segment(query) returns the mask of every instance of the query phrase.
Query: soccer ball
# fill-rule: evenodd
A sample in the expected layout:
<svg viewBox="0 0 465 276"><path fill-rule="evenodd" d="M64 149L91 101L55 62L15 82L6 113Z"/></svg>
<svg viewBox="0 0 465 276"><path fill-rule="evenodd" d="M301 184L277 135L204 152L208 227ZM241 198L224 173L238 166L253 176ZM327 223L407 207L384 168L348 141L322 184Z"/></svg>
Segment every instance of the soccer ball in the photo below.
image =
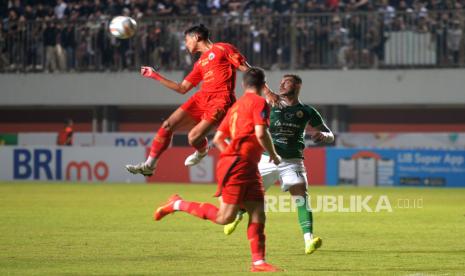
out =
<svg viewBox="0 0 465 276"><path fill-rule="evenodd" d="M133 36L135 33L137 29L137 24L135 20L133 18L125 16L117 16L112 19L109 26L109 30L112 35L117 38L122 39L127 39Z"/></svg>

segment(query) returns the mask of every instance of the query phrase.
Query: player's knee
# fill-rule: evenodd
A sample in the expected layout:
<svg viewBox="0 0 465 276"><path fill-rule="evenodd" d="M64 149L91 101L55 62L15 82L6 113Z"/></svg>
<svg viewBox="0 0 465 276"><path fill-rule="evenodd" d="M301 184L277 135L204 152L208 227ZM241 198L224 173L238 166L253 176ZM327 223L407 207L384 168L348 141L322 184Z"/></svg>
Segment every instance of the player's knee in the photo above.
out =
<svg viewBox="0 0 465 276"><path fill-rule="evenodd" d="M188 143L192 146L198 145L201 141L202 141L203 137L201 137L198 133L191 131L188 135Z"/></svg>
<svg viewBox="0 0 465 276"><path fill-rule="evenodd" d="M161 127L168 131L172 131L172 124L167 120L166 120L162 123Z"/></svg>
<svg viewBox="0 0 465 276"><path fill-rule="evenodd" d="M225 225L231 223L235 220L236 214L219 214L216 220L217 223L221 225Z"/></svg>
<svg viewBox="0 0 465 276"><path fill-rule="evenodd" d="M264 211L256 211L258 212L253 212L250 216L251 222L258 223L265 223L266 219L266 216Z"/></svg>
<svg viewBox="0 0 465 276"><path fill-rule="evenodd" d="M306 185L304 183L300 184L294 185L289 188L289 191L292 196L302 196L302 197L306 196L307 192Z"/></svg>
<svg viewBox="0 0 465 276"><path fill-rule="evenodd" d="M265 212L260 212L258 215L258 222L263 223L265 223L266 219L266 217Z"/></svg>

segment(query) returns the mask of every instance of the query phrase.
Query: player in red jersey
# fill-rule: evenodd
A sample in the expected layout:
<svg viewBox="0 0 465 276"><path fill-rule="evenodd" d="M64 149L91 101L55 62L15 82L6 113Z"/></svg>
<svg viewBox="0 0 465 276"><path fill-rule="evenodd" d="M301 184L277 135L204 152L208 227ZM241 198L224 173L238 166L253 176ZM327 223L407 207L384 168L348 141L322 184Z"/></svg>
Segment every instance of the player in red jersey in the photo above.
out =
<svg viewBox="0 0 465 276"><path fill-rule="evenodd" d="M155 212L154 216L155 220L160 220L165 216L176 211L182 211L203 219L207 219L217 224L224 225L233 221L240 207L244 206L249 214L249 223L247 232L252 254L252 266L251 271L279 271L280 269L265 262L265 242L264 225L265 221L264 202L264 191L261 178L258 169L258 164L264 149L269 152L270 160L276 164L280 164L281 158L274 148L268 128L269 122L269 108L264 98L260 96L265 85L265 78L263 70L256 68L251 68L245 73L243 78L244 94L230 109L218 129L213 140L215 144L221 153L216 172L218 184L216 196L220 196L220 207L207 203L189 202L176 195L171 196L167 203L159 207ZM231 140L229 144L225 143L227 138Z"/></svg>
<svg viewBox="0 0 465 276"><path fill-rule="evenodd" d="M64 146L72 146L73 144L73 126L74 124L72 119L67 119L65 125L65 127L58 133L57 138L57 145Z"/></svg>
<svg viewBox="0 0 465 276"><path fill-rule="evenodd" d="M179 107L161 126L153 140L149 156L146 161L135 165L127 165L126 167L129 172L136 174L151 175L161 154L167 149L171 141L173 132L182 127L186 127L190 129L188 136L189 144L196 148L196 152L188 157L185 162L186 167L197 164L207 153L208 141L205 136L221 122L227 111L235 101L235 92L236 70L246 71L250 67L244 58L235 47L227 43L214 43L209 40L209 31L204 25L192 27L185 31L185 41L186 47L190 53L202 53L199 59L195 64L193 69L180 84L165 78L153 68L145 66L141 68L141 74L145 77L158 81L164 86L181 94L185 94L202 81L201 87L198 92L191 96L189 100Z"/></svg>

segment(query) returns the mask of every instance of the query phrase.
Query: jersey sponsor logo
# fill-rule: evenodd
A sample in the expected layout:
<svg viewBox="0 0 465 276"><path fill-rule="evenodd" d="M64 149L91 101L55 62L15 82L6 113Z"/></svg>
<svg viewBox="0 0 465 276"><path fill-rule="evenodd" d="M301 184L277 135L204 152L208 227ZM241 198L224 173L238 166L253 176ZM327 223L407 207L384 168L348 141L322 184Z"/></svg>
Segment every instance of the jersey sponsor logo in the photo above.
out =
<svg viewBox="0 0 465 276"><path fill-rule="evenodd" d="M296 128L300 128L301 127L297 124L292 123L282 122L278 120L274 123L274 126L279 127L283 126L286 127Z"/></svg>
<svg viewBox="0 0 465 276"><path fill-rule="evenodd" d="M298 118L302 118L304 114L303 111L300 110L296 112L296 115Z"/></svg>
<svg viewBox="0 0 465 276"><path fill-rule="evenodd" d="M203 67L205 67L209 62L209 60L207 59L201 59L203 60L199 60L200 65Z"/></svg>
<svg viewBox="0 0 465 276"><path fill-rule="evenodd" d="M283 144L288 144L288 140L287 137L279 137L281 138L277 138L275 141L275 142Z"/></svg>
<svg viewBox="0 0 465 276"><path fill-rule="evenodd" d="M293 119L295 114L286 112L284 115L285 119L288 120L292 120Z"/></svg>
<svg viewBox="0 0 465 276"><path fill-rule="evenodd" d="M208 56L209 61L210 60L213 60L215 58L215 54L214 53L210 53Z"/></svg>

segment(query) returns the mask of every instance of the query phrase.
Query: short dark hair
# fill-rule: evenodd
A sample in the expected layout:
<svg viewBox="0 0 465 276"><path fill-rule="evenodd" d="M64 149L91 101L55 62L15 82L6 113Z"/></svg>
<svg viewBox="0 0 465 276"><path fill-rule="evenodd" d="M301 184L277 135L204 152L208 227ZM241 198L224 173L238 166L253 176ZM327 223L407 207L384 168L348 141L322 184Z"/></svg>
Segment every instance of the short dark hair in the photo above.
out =
<svg viewBox="0 0 465 276"><path fill-rule="evenodd" d="M198 25L196 25L189 28L184 32L184 35L197 35L199 39L199 41L208 40L209 38L210 33L208 29L202 24Z"/></svg>
<svg viewBox="0 0 465 276"><path fill-rule="evenodd" d="M252 87L258 89L260 89L265 83L265 73L263 69L256 67L252 67L247 70L243 76L243 82L245 87Z"/></svg>
<svg viewBox="0 0 465 276"><path fill-rule="evenodd" d="M300 76L293 74L287 74L282 77L284 78L288 78L286 77L292 78L294 84L302 84L302 80Z"/></svg>

